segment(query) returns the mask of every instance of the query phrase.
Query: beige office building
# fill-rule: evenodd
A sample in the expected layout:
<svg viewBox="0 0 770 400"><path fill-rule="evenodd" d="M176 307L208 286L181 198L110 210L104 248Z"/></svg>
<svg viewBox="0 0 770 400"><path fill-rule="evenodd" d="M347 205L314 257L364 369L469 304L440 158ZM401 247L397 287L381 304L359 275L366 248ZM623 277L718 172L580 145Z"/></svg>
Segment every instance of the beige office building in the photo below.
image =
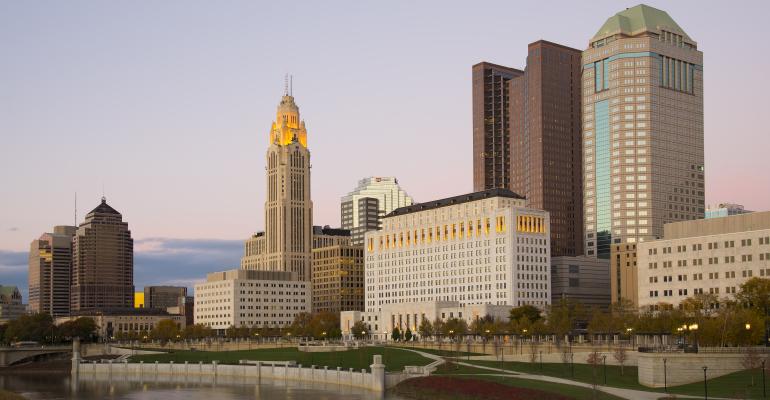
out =
<svg viewBox="0 0 770 400"><path fill-rule="evenodd" d="M366 233L365 272L366 312L380 312L385 305L437 301L457 301L461 307L473 304L511 305L516 306L529 304L542 308L550 304L550 232L549 214L545 211L527 208L522 197L506 189L492 189L484 191L399 208L383 219L383 230Z"/></svg>
<svg viewBox="0 0 770 400"><path fill-rule="evenodd" d="M235 269L226 271L211 273L207 275L206 283L195 284L194 313L195 324L203 324L215 330L223 331L232 326L287 328L299 313L310 312L311 306L311 291L310 282L295 279L297 273L285 271L268 271Z"/></svg>
<svg viewBox="0 0 770 400"><path fill-rule="evenodd" d="M639 305L645 307L656 306L662 303L676 305L686 298L701 293L712 293L721 298L730 298L740 290L740 285L752 277L770 278L770 212L756 212L725 217L667 224L664 229L664 239L639 243L638 248L639 276L638 283Z"/></svg>
<svg viewBox="0 0 770 400"><path fill-rule="evenodd" d="M110 309L108 310L91 310L80 312L76 312L69 316L65 317L55 318L55 324L57 325L80 318L89 318L93 319L97 327L97 334L102 338L123 339L139 335L148 335L156 326L160 322L164 320L170 320L174 322L179 330L183 330L186 326L185 316L181 315L171 314L162 310L154 309Z"/></svg>
<svg viewBox="0 0 770 400"><path fill-rule="evenodd" d="M52 233L45 233L30 244L28 279L29 295L29 308L32 313L47 313L55 317L68 315L70 311L70 292L72 265L72 239L78 227L72 226L55 226Z"/></svg>
<svg viewBox="0 0 770 400"><path fill-rule="evenodd" d="M614 245L629 243L633 244L662 237L664 223L704 218L704 174L703 53L697 49L697 44L666 12L644 5L639 5L620 12L608 19L591 40L582 57L584 178L585 255L611 259L611 268L621 275L626 272L613 250ZM620 291L620 297L626 297L613 278L613 293Z"/></svg>
<svg viewBox="0 0 770 400"><path fill-rule="evenodd" d="M299 280L309 281L311 269L312 223L312 204L310 192L310 153L307 147L307 133L304 121L300 119L299 109L287 88L277 108L276 119L271 128L269 138L269 145L266 156L267 196L265 203L265 230L254 235L246 241L244 255L241 261L241 268L252 270L295 272Z"/></svg>

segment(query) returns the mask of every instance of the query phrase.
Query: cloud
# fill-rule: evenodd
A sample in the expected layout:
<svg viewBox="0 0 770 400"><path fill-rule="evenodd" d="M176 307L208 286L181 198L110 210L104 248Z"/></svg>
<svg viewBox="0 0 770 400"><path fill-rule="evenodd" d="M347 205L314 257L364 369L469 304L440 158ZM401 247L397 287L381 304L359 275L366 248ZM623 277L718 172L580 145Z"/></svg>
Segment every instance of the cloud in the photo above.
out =
<svg viewBox="0 0 770 400"><path fill-rule="evenodd" d="M19 231L19 228L17 227L12 227L8 229L10 232L14 232Z"/></svg>
<svg viewBox="0 0 770 400"><path fill-rule="evenodd" d="M229 269L238 268L243 250L243 241L239 240L149 238L135 241L134 262L134 284L137 291L141 291L144 286L159 285L185 286L192 289L195 283L204 281L207 273ZM0 285L17 285L24 296L24 301L28 302L28 253L24 252L0 250Z"/></svg>
<svg viewBox="0 0 770 400"><path fill-rule="evenodd" d="M192 289L193 285L204 280L207 273L229 269L238 268L243 250L243 240L198 239L148 238L135 241L134 266L134 283L138 291L144 286L157 285L165 285L186 286Z"/></svg>

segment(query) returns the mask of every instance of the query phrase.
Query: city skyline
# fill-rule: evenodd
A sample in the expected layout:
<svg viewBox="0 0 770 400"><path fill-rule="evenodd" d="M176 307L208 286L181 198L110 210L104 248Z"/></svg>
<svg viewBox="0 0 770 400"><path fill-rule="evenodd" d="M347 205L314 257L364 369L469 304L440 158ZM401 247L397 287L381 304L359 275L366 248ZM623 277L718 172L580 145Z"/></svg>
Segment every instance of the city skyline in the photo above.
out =
<svg viewBox="0 0 770 400"><path fill-rule="evenodd" d="M175 34L162 30L174 7L165 4L136 41L126 37L129 26L106 27L107 18L52 38L53 29L66 21L55 18L56 5L45 11L24 5L5 6L2 15L18 15L20 19L1 24L0 33L20 40L7 50L20 56L0 69L0 81L11 90L0 105L3 156L0 164L7 193L0 208L0 280L11 284L15 266L4 261L22 252L21 276L26 277L26 251L32 239L53 226L74 222L73 192L79 192L78 220L96 203L104 187L107 196L131 223L136 240L137 287L154 281L140 279L143 257L162 259L182 267L191 259L182 256L208 249L218 256L189 275L236 266L243 238L264 228L262 205L264 193L262 146L269 132L269 116L286 70L295 75L294 89L311 118L307 121L313 136L315 225L339 225L339 200L357 180L370 175L398 176L405 190L419 202L469 192L472 185L471 153L470 66L484 60L523 69L526 44L540 38L582 49L607 17L623 7L604 1L565 15L583 20L584 24L562 26L567 17L537 18L520 26L463 37L471 27L452 32L441 27L462 20L458 9L438 10L443 18L426 25L418 16L428 4L391 9L378 19L376 10L347 10L355 16L347 29L355 31L378 21L367 34L349 44L346 29L331 30L333 54L317 66L294 54L271 66L252 58L249 39L270 52L289 46L303 53L326 50L324 39L310 38L306 30L271 36L270 23L254 31L233 29L213 38L183 21L180 31L201 41L170 50ZM694 15L687 4L648 3L665 9L695 38L708 57L706 96L706 204L734 201L756 210L770 209L770 188L734 176L745 171L761 171L761 146L745 146L745 140L758 139L747 120L761 113L760 102L741 102L748 93L730 91L738 87L761 91L765 82L740 83L758 76L770 63L764 53L738 77L728 72L730 55L743 46L706 29L722 19L719 13ZM107 53L90 61L105 63L95 77L78 75L88 60L56 61L65 77L56 85L46 79L63 78L45 71L46 56L77 55L80 50L92 54L100 49ZM32 185L33 179L57 164L72 168L72 180L58 179L51 185ZM213 50L231 34L240 41L218 50L222 60L201 65L182 61L199 61L201 50ZM120 154L89 154L103 131L123 150ZM392 79L380 83L360 71L385 60ZM232 9L207 17L193 6L183 16L224 25ZM86 38L99 27L106 29L106 36L68 49L63 41ZM24 17L50 24L51 31L28 31ZM419 33L421 37L398 51L387 43L409 38L408 33ZM32 159L28 147L42 138L50 145ZM750 35L752 23L728 27L737 35ZM409 60L425 63L431 75L415 73ZM126 54L110 53L111 39L127 47ZM310 18L314 7L306 7L296 15L301 23ZM384 149L373 153L354 150L375 143ZM403 31L388 30L387 19L402 22ZM433 172L420 166L442 161L445 168ZM371 53L364 40L377 39L378 54ZM266 12L244 5L246 18ZM224 80L209 77L207 68L228 76ZM137 6L125 18L139 18L144 10ZM216 245L230 246L231 240L237 251L213 250ZM423 50L427 40L439 40L429 53ZM144 54L152 56L140 62L123 59ZM30 68L40 79L18 76ZM104 5L88 11L111 15ZM160 86L166 90L154 94L149 89L170 78ZM48 213L31 213L55 202ZM246 58L246 65L235 67L238 55ZM147 50L130 47L139 43L151 44ZM230 253L235 261L226 265L212 264L227 260ZM71 97L81 87L84 98ZM201 109L210 107L212 112L200 115ZM69 102L82 102L77 109Z"/></svg>

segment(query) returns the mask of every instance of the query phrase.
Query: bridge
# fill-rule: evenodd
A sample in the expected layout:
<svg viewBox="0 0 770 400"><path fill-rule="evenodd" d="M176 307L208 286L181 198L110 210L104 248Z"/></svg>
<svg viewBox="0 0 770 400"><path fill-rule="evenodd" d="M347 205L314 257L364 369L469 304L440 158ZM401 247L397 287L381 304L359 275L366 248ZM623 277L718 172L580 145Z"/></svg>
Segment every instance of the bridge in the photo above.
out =
<svg viewBox="0 0 770 400"><path fill-rule="evenodd" d="M46 346L24 347L15 348L7 347L0 347L0 367L7 367L25 361L32 361L44 359L55 356L72 352L72 345L64 345L62 346Z"/></svg>

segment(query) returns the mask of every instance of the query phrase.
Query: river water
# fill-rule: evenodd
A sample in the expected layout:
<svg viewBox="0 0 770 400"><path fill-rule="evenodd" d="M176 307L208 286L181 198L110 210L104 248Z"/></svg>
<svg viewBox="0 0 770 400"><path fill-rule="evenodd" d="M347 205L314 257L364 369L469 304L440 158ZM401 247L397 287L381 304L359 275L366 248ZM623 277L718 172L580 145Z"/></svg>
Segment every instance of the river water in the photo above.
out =
<svg viewBox="0 0 770 400"><path fill-rule="evenodd" d="M263 380L258 384L230 384L178 383L132 382L117 379L109 381L92 381L82 380L76 388L71 387L69 376L57 375L29 374L31 375L0 375L0 388L19 393L32 400L80 399L87 400L105 399L146 400L152 399L173 400L300 400L308 399L317 400L404 400L400 397L389 395L383 396L366 390L334 385L313 385L308 383Z"/></svg>

